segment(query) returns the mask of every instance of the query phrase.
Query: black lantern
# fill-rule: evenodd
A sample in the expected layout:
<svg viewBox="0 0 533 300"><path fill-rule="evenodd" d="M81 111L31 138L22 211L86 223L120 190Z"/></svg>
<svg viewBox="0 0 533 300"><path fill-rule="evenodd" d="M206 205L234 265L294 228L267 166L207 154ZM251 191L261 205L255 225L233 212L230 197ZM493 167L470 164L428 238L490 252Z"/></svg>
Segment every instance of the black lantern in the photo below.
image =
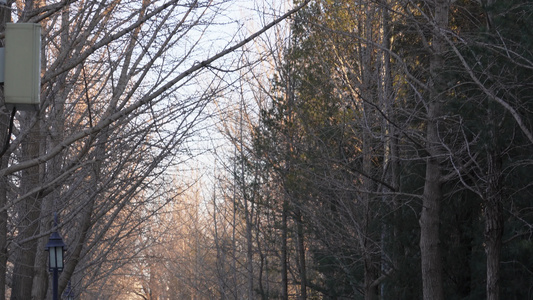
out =
<svg viewBox="0 0 533 300"><path fill-rule="evenodd" d="M55 269L59 272L63 271L64 264L63 263L63 257L65 245L59 233L57 232L53 232L50 237L45 249L49 252L49 271L53 273Z"/></svg>
<svg viewBox="0 0 533 300"><path fill-rule="evenodd" d="M46 246L45 250L49 252L49 270L53 275L52 296L53 300L58 300L58 282L59 272L63 271L64 264L63 260L65 245L60 235L56 230L50 236L49 240ZM57 220L57 214L55 214L54 219L55 227L57 228L58 221Z"/></svg>

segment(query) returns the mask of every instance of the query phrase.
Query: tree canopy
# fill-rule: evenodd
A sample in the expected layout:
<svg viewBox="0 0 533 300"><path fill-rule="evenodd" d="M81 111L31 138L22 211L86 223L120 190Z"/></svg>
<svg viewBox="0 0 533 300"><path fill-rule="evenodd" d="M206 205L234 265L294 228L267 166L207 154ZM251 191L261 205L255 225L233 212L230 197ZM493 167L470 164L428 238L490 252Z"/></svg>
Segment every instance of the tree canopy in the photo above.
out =
<svg viewBox="0 0 533 300"><path fill-rule="evenodd" d="M52 293L45 246L51 233L59 231L68 247L59 282L60 292L71 290L80 299L529 299L533 277L532 206L533 84L533 6L530 1L476 0L317 0L282 2L268 1L245 5L243 16L234 15L239 1L109 0L10 1L1 9L0 33L7 22L40 23L42 30L41 102L39 111L0 111L0 138L2 142L0 203L0 295L12 299L49 299Z"/></svg>

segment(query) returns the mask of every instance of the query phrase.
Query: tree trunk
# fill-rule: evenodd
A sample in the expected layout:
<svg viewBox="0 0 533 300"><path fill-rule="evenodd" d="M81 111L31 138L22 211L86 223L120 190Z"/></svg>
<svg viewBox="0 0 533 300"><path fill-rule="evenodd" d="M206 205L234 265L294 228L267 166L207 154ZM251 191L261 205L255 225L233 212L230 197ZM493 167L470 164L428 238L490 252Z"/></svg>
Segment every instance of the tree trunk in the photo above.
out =
<svg viewBox="0 0 533 300"><path fill-rule="evenodd" d="M20 300L31 299L33 280L35 273L34 267L37 249L38 241L35 237L39 232L39 219L41 211L40 197L39 193L29 193L32 189L38 186L40 178L40 166L38 165L22 171L21 184L22 195L27 195L16 208L19 216L17 242L15 251L16 255L13 272L13 280L11 300ZM39 119L34 123L35 112L25 112L21 114L22 118L21 122L26 129L31 126L29 134L22 143L23 156L25 160L33 159L39 156L40 142L40 132Z"/></svg>
<svg viewBox="0 0 533 300"><path fill-rule="evenodd" d="M440 166L436 158L430 158L427 163L426 170L426 180L424 188L423 203L422 213L420 218L421 234L420 240L423 293L423 299L428 300L443 300L442 273L441 258L439 240L439 217L441 196L440 170Z"/></svg>
<svg viewBox="0 0 533 300"><path fill-rule="evenodd" d="M246 227L246 238L247 248L246 252L247 262L247 295L248 299L254 299L254 279L253 256L253 244L252 227L253 225L251 220L252 216L251 215L253 211L249 211L250 207L251 206L251 210L253 210L253 206L254 205L249 205L248 199L243 199L244 203L244 208Z"/></svg>
<svg viewBox="0 0 533 300"><path fill-rule="evenodd" d="M376 250L375 244L379 243L380 234L378 235L377 227L373 224L376 212L374 208L375 206L373 195L376 189L375 183L371 178L375 172L373 161L374 152L376 147L376 142L373 137L374 126L376 125L374 105L370 103L376 99L376 87L378 80L375 75L374 70L377 63L373 55L375 50L373 44L369 42L364 42L360 44L361 58L361 95L363 99L363 117L361 125L363 129L362 136L362 163L363 173L368 175L362 178L364 194L362 195L363 201L364 219L362 220L363 228L363 236L359 237L362 239L364 263L364 300L376 300L378 296L378 285L373 284L379 275L379 266L380 256ZM367 3L364 7L366 18L361 23L364 32L364 36L367 41L374 41L373 34L374 12L376 7L371 3Z"/></svg>
<svg viewBox="0 0 533 300"><path fill-rule="evenodd" d="M56 147L64 139L65 119L64 106L65 108L65 100L68 96L67 81L67 72L58 76L53 86L55 98L51 99L54 103L49 113L49 118L52 125L49 130L43 130L42 136L47 138L46 144L50 148ZM44 235L39 241L36 257L35 266L36 273L33 282L32 299L43 299L46 295L48 288L48 270L47 265L48 261L46 253L44 250L48 240L48 236ZM52 223L50 217L55 213L59 213L60 207L56 200L61 198L60 189L55 189L42 200L42 208L40 220L40 230L41 234L46 234L51 228ZM46 164L45 181L50 181L60 175L63 157L60 154L52 159ZM69 49L68 41L69 11L67 7L62 12L61 23L62 30L60 34L62 49ZM43 55L42 68L46 69L46 57ZM42 26L46 29L46 24L43 22ZM45 52L43 47L43 53Z"/></svg>
<svg viewBox="0 0 533 300"><path fill-rule="evenodd" d="M288 201L284 199L282 206L281 243L281 266L282 288L281 295L283 300L288 300L288 251L287 240L288 236L287 232L288 228L287 220L288 210Z"/></svg>
<svg viewBox="0 0 533 300"><path fill-rule="evenodd" d="M300 300L307 300L307 275L306 258L305 241L303 220L301 210L299 207L295 209L295 216L297 224L297 241L298 257L300 281Z"/></svg>
<svg viewBox="0 0 533 300"><path fill-rule="evenodd" d="M497 153L493 152L487 154L487 163L488 167L487 174L487 186L486 197L484 205L485 229L485 246L487 270L486 271L486 300L499 300L500 263L500 259L502 244L502 238L504 225L502 203L501 180L501 156Z"/></svg>
<svg viewBox="0 0 533 300"><path fill-rule="evenodd" d="M502 245L503 221L501 204L496 199L492 199L487 201L484 212L486 225L485 228L485 245L487 270L486 273L487 279L486 288L487 300L499 300L500 262L500 257Z"/></svg>
<svg viewBox="0 0 533 300"><path fill-rule="evenodd" d="M487 267L486 276L486 300L499 300L500 262L504 224L503 216L501 183L502 173L502 162L501 154L495 150L489 150L487 154L487 185L484 211L485 223L485 241L486 263ZM493 146L497 147L496 135L495 114L493 109L489 108L488 120L490 124L490 134ZM487 24L487 28L492 29L492 13L486 10ZM484 0L485 9L489 9L494 4L494 0Z"/></svg>
<svg viewBox="0 0 533 300"><path fill-rule="evenodd" d="M442 198L441 181L441 148L438 127L438 122L443 113L442 106L446 84L442 74L445 64L443 56L446 43L442 35L448 24L449 0L435 0L434 5L434 23L432 45L432 54L430 62L430 99L428 106L426 136L426 148L429 156L426 163L426 173L423 197L422 210L420 218L421 234L420 239L422 279L423 287L423 300L444 300L442 277L442 267L439 236L440 228L440 207Z"/></svg>
<svg viewBox="0 0 533 300"><path fill-rule="evenodd" d="M386 118L382 119L383 136L384 144L384 156L383 171L387 182L391 188L386 190L391 193L399 192L399 177L398 136L395 121L394 100L395 100L392 83L393 83L391 65L391 59L390 52L391 48L390 25L391 19L389 13L389 7L388 0L382 0L380 4L381 6L381 41L383 50L381 50L381 68L380 77L378 81L379 87L381 105ZM399 244L399 234L400 230L396 220L401 220L401 208L398 202L399 197L385 195L383 198L384 205L392 208L393 216L393 222L389 224L383 224L381 242L382 247L381 268L382 275L389 271L397 263L400 253L395 245ZM383 282L380 288L380 296L384 299L390 298L394 294L393 290Z"/></svg>

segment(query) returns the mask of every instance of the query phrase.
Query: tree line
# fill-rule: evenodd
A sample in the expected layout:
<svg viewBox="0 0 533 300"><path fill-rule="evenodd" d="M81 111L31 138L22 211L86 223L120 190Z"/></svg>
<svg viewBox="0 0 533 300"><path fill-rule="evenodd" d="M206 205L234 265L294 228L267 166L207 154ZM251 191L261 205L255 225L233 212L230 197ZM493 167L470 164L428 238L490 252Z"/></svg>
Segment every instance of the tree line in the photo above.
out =
<svg viewBox="0 0 533 300"><path fill-rule="evenodd" d="M533 7L529 1L345 1L313 1L291 19L290 33L271 51L276 71L267 84L256 82L256 100L262 104L243 147L240 135L231 136L240 152L234 182L242 192L238 208L250 233L245 236L252 245L248 259L254 267L256 298L268 299L531 299L531 177L530 173L531 125L532 33L530 23ZM278 286L266 292L262 287L273 267L276 271ZM264 246L274 240L274 254L269 255Z"/></svg>
<svg viewBox="0 0 533 300"><path fill-rule="evenodd" d="M533 64L533 4L524 0L345 0L292 1L292 9L280 9L266 1L258 10L261 29L246 35L235 31L236 42L220 45L207 34L235 21L224 19L228 1L51 1L7 1L12 10L2 9L4 21L39 22L43 29L41 111L16 113L10 137L10 114L4 109L0 115L0 141L7 141L0 171L0 275L0 294L11 299L45 299L51 295L45 246L51 232L59 230L68 246L59 288L63 291L70 285L81 299L531 299L533 266L530 152L533 142L531 119ZM200 151L212 153L208 171L197 170L193 158L204 128L214 123L218 132L210 137L223 138L229 143ZM55 211L61 217L57 227L52 221Z"/></svg>

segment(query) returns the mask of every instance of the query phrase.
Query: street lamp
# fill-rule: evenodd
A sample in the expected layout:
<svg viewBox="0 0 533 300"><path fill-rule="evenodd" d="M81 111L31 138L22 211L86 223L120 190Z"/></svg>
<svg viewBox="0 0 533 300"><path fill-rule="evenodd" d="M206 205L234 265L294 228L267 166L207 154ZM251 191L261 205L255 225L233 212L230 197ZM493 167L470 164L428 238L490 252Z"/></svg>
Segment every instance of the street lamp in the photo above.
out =
<svg viewBox="0 0 533 300"><path fill-rule="evenodd" d="M63 271L64 264L63 263L63 257L65 245L60 235L56 230L51 235L45 249L49 252L49 270L53 275L53 300L58 300L58 282L59 272ZM55 221L55 225L57 228L57 217Z"/></svg>
<svg viewBox="0 0 533 300"><path fill-rule="evenodd" d="M64 266L63 261L64 247L66 246L63 241L59 233L57 232L53 232L50 237L45 249L49 252L49 271L52 272L56 270L59 272L63 271Z"/></svg>

